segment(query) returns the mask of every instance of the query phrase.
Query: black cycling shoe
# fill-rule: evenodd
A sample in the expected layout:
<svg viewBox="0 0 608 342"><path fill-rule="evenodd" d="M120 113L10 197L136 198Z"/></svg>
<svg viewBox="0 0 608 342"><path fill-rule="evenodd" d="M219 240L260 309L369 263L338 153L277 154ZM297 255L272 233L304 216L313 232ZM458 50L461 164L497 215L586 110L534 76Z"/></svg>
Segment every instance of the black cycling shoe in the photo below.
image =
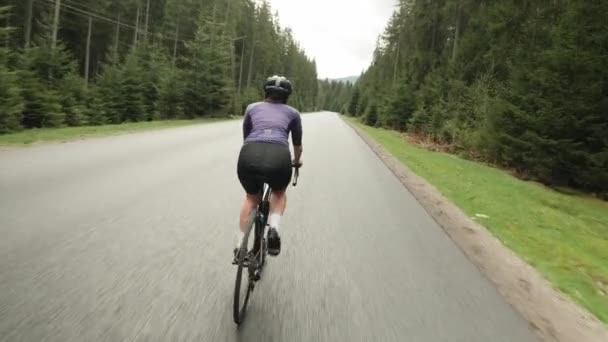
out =
<svg viewBox="0 0 608 342"><path fill-rule="evenodd" d="M280 254L281 246L281 242L279 234L275 228L270 228L268 232L268 254L273 255L271 256L276 256Z"/></svg>

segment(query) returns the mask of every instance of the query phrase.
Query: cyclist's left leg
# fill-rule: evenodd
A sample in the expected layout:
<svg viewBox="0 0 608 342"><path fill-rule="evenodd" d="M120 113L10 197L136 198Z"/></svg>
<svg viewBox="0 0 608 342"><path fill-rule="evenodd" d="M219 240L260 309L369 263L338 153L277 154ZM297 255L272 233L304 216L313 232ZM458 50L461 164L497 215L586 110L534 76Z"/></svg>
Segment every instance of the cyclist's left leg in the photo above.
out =
<svg viewBox="0 0 608 342"><path fill-rule="evenodd" d="M252 210L258 205L259 201L259 196L251 194L246 194L244 201L241 208L239 224L240 232L244 233L247 227L247 224Z"/></svg>
<svg viewBox="0 0 608 342"><path fill-rule="evenodd" d="M246 196L243 202L240 213L239 226L239 230L235 237L234 256L236 261L238 251L240 249L249 220L251 212L258 204L259 200L259 195L246 194Z"/></svg>
<svg viewBox="0 0 608 342"><path fill-rule="evenodd" d="M259 194L261 190L261 186L259 174L260 174L259 166L257 164L257 158L259 151L262 147L258 144L249 144L242 147L239 157L237 168L237 175L242 186L246 193L245 198L241 207L239 218L239 229L235 240L235 255L241 244L251 212L258 204L260 199Z"/></svg>

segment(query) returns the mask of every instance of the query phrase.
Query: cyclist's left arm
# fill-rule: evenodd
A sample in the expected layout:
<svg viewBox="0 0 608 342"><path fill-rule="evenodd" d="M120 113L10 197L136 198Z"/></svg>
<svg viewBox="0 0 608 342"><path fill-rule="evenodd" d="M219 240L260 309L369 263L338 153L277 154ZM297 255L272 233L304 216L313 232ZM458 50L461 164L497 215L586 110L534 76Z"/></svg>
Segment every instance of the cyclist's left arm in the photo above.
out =
<svg viewBox="0 0 608 342"><path fill-rule="evenodd" d="M253 128L251 117L249 113L249 111L248 109L245 113L245 117L243 123L243 137L244 141L251 133Z"/></svg>

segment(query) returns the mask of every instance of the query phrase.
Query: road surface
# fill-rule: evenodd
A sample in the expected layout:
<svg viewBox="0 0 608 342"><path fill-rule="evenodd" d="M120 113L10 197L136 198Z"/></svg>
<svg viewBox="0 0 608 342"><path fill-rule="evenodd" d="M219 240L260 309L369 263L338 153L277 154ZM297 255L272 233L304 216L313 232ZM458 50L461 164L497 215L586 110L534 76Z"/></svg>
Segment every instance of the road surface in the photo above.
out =
<svg viewBox="0 0 608 342"><path fill-rule="evenodd" d="M242 192L234 171L240 144L240 122L234 121L4 151L0 152L0 341L446 341L455 342L538 341L526 323L503 299L357 135L333 113L305 114L304 166L298 188L289 188L289 208L283 222L283 253L270 261L263 279L254 292L245 324L238 330L232 322L232 300L235 272L230 260Z"/></svg>

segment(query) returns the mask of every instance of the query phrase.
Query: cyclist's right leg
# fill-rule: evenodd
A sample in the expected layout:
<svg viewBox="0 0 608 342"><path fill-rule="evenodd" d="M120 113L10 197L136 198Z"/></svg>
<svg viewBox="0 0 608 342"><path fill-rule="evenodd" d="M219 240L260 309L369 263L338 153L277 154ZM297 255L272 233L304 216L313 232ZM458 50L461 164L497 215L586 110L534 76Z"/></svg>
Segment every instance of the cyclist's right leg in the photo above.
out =
<svg viewBox="0 0 608 342"><path fill-rule="evenodd" d="M281 191L273 191L270 203L270 210L268 222L269 228L268 238L269 244L268 242L269 254L275 256L280 254L281 246L281 241L279 231L280 225L280 221L284 213L286 208L287 196L285 190Z"/></svg>
<svg viewBox="0 0 608 342"><path fill-rule="evenodd" d="M270 205L271 213L278 213L276 214L284 215L287 205L287 195L285 190L281 191L274 191L272 192L272 196L270 201Z"/></svg>
<svg viewBox="0 0 608 342"><path fill-rule="evenodd" d="M273 191L272 196L270 202L270 210L268 224L269 226L274 228L277 230L279 229L281 217L283 216L286 209L287 201L287 196L285 190L281 191Z"/></svg>

